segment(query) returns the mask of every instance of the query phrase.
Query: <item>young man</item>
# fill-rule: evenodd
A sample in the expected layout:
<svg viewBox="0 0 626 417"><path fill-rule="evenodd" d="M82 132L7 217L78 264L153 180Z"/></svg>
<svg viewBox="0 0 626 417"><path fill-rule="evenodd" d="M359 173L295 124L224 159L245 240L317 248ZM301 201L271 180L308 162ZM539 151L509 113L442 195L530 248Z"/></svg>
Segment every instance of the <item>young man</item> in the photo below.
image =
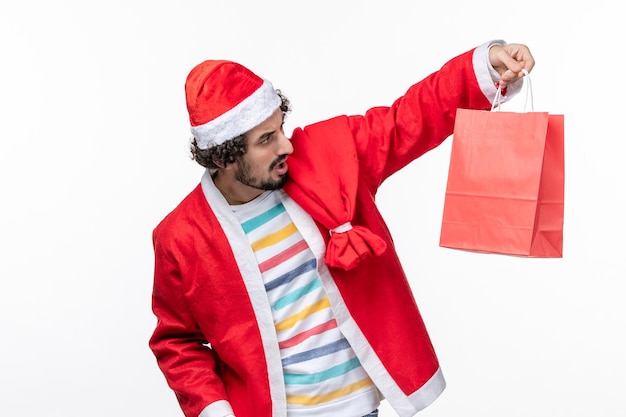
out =
<svg viewBox="0 0 626 417"><path fill-rule="evenodd" d="M519 91L521 77L535 66L533 58L526 45L489 42L448 61L441 69L414 85L389 107L374 107L361 116L339 116L294 131L290 140L282 130L289 103L279 90L241 65L226 61L204 61L190 72L185 86L192 133L192 155L207 169L199 184L154 230L155 270L153 309L158 321L149 344L186 417L337 417L358 417L374 413L384 398L401 417L410 417L433 402L446 386L440 367L386 226L373 200L383 180L452 135L456 108L490 109L499 83L508 99Z"/></svg>

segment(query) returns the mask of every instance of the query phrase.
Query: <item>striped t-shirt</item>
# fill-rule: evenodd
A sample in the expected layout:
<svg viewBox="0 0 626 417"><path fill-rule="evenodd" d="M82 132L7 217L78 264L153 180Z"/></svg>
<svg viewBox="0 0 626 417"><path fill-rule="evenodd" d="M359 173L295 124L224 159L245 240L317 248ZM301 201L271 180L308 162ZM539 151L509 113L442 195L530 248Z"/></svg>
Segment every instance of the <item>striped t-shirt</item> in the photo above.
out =
<svg viewBox="0 0 626 417"><path fill-rule="evenodd" d="M338 328L330 307L330 303L317 271L317 260L293 222L281 201L281 192L268 191L250 202L232 207L250 243L257 260L271 307L282 361L287 403L287 410L290 417L362 416L376 408L380 402L378 392L357 358L351 347Z"/></svg>

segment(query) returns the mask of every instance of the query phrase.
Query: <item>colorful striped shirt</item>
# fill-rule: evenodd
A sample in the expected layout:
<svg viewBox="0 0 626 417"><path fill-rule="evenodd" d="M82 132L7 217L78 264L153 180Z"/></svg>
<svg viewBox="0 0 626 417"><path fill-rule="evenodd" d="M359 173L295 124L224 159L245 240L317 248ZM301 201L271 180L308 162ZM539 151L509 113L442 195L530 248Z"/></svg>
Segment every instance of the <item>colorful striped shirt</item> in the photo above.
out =
<svg viewBox="0 0 626 417"><path fill-rule="evenodd" d="M282 362L287 402L287 410L290 417L362 416L379 406L379 393L361 365L350 345L338 328L330 307L330 303L317 271L317 260L293 222L281 201L281 193L268 191L249 203L232 207L250 243L258 263L272 311Z"/></svg>

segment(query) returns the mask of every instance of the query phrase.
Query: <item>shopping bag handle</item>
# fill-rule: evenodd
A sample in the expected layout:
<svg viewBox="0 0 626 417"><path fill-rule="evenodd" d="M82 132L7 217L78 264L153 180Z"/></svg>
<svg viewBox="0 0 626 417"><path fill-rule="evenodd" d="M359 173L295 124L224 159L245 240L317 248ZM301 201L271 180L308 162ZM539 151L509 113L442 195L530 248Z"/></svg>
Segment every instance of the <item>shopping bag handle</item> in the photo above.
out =
<svg viewBox="0 0 626 417"><path fill-rule="evenodd" d="M521 69L524 74L524 81L523 81L526 86L526 97L523 110L525 113L527 110L528 101L530 97L531 112L534 111L534 106L531 81L529 74L526 69ZM494 111L494 109L500 110L502 95L502 87L499 82L494 100L492 104L491 111Z"/></svg>

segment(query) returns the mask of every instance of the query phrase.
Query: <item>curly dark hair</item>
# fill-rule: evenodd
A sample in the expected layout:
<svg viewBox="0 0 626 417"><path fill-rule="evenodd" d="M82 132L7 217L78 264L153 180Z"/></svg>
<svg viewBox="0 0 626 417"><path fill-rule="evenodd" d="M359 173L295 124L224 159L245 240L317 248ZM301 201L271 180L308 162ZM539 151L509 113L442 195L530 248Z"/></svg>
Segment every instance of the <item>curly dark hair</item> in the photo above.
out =
<svg viewBox="0 0 626 417"><path fill-rule="evenodd" d="M211 169L217 169L218 167L214 161L216 161L223 165L234 163L244 155L247 150L247 144L245 134L242 134L219 145L214 146L208 149L199 149L196 139L192 137L190 143L191 155L192 159L199 163L203 167ZM281 100L280 108L284 118L291 110L291 104L287 97L278 88L276 91Z"/></svg>

